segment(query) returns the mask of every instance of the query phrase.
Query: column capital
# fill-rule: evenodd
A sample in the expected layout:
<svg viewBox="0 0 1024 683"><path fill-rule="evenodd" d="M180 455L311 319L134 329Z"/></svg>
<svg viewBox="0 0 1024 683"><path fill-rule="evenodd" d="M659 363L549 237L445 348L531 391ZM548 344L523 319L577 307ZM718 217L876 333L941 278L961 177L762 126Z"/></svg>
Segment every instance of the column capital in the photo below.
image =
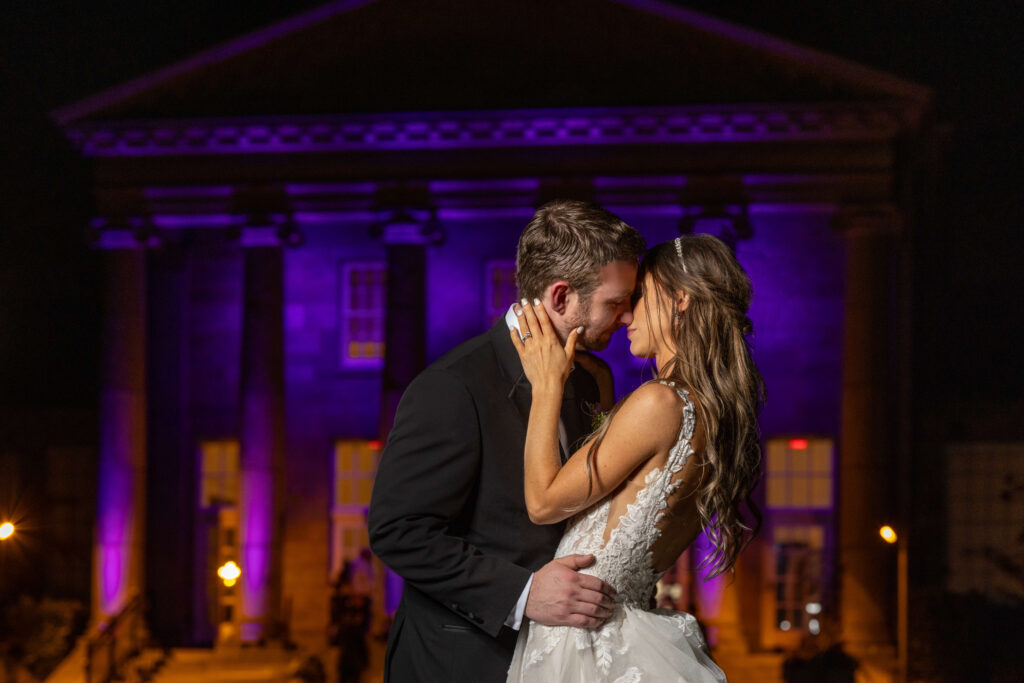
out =
<svg viewBox="0 0 1024 683"><path fill-rule="evenodd" d="M746 204L716 204L712 205L692 205L683 207L683 215L679 222L678 228L681 234L705 233L715 236L727 244L734 252L739 241L751 238L753 234L752 226L749 219L748 210Z"/></svg>
<svg viewBox="0 0 1024 683"><path fill-rule="evenodd" d="M87 239L92 246L105 250L122 250L147 249L161 246L164 240L149 216L97 216L91 220L86 232Z"/></svg>
<svg viewBox="0 0 1024 683"><path fill-rule="evenodd" d="M863 236L897 236L902 233L903 221L902 213L896 206L889 204L878 204L874 205L862 205L840 206L832 218L832 228L848 237Z"/></svg>
<svg viewBox="0 0 1024 683"><path fill-rule="evenodd" d="M251 216L245 223L234 228L233 232L242 247L275 247L296 246L302 243L303 235L296 227L292 215L283 213L276 213L259 216Z"/></svg>
<svg viewBox="0 0 1024 683"><path fill-rule="evenodd" d="M428 214L421 216L405 210L396 210L390 218L371 225L370 230L371 235L379 238L387 245L416 245L427 246L441 244L444 240L444 232L433 210Z"/></svg>

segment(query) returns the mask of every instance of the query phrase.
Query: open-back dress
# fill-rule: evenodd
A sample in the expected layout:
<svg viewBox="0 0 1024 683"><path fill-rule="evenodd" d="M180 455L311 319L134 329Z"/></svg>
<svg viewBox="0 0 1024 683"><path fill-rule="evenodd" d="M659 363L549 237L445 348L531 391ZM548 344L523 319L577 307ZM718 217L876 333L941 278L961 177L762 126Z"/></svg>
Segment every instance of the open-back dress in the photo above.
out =
<svg viewBox="0 0 1024 683"><path fill-rule="evenodd" d="M727 680L722 670L710 658L703 634L694 617L686 612L648 608L657 583L665 571L655 571L652 550L662 533L662 522L681 483L679 475L694 452L691 446L696 421L694 405L686 390L662 381L675 389L682 403L681 431L663 466L649 470L638 493L609 532L609 516L614 495L606 498L571 519L555 555L594 554L597 561L582 572L597 576L617 590L616 604L609 619L598 630L525 623L520 633L507 679L509 683L602 683L717 683Z"/></svg>

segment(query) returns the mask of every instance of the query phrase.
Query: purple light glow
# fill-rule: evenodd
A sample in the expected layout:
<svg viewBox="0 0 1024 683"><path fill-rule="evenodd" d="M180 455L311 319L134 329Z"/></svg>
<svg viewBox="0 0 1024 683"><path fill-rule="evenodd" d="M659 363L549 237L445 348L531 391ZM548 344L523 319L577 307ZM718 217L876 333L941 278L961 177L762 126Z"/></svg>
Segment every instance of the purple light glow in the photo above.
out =
<svg viewBox="0 0 1024 683"><path fill-rule="evenodd" d="M372 195L378 189L378 184L374 182L358 182L356 183L290 183L285 185L285 190L288 195L294 197L315 195Z"/></svg>
<svg viewBox="0 0 1024 683"><path fill-rule="evenodd" d="M100 543L98 550L100 568L99 575L100 586L99 607L101 614L109 616L117 614L124 605L126 597L126 573L125 568L129 563L129 547L123 544L104 544Z"/></svg>
<svg viewBox="0 0 1024 683"><path fill-rule="evenodd" d="M490 208L440 208L437 213L438 219L458 221L475 220L516 219L526 222L534 215L534 209L530 206L524 207Z"/></svg>
<svg viewBox="0 0 1024 683"><path fill-rule="evenodd" d="M244 641L248 628L249 640L258 639L267 614L273 527L273 486L272 473L267 469L247 469L244 462L245 456L243 452L243 467L240 473L241 497L239 526L240 530L240 568L242 573L240 582L241 615ZM262 444L243 444L243 448L250 449L263 447L268 454L270 448Z"/></svg>
<svg viewBox="0 0 1024 683"><path fill-rule="evenodd" d="M153 224L158 227L172 229L201 228L215 228L245 225L248 216L219 213L213 214L153 214L152 219Z"/></svg>
<svg viewBox="0 0 1024 683"><path fill-rule="evenodd" d="M311 209L300 201L294 201L293 206L297 209L292 215L293 220L300 224L330 224L342 222L372 223L382 219L382 212L356 209L350 210L321 210Z"/></svg>
<svg viewBox="0 0 1024 683"><path fill-rule="evenodd" d="M711 622L716 621L722 614L723 596L728 584L728 578L727 573L710 579L706 578L709 572L707 568L694 570L700 579L694 582L695 598L702 619ZM713 547L705 533L701 533L693 544L694 556L699 562L710 553ZM716 627L710 627L707 634L709 642L714 644L717 639Z"/></svg>
<svg viewBox="0 0 1024 683"><path fill-rule="evenodd" d="M144 194L147 199L209 198L231 198L234 193L234 187L229 185L211 186L171 186L149 187L145 188Z"/></svg>
<svg viewBox="0 0 1024 683"><path fill-rule="evenodd" d="M474 179L456 180L436 180L428 182L428 188L432 195L484 191L496 191L501 192L512 191L535 192L540 186L540 180L533 178L512 178L496 180L491 179L483 180Z"/></svg>
<svg viewBox="0 0 1024 683"><path fill-rule="evenodd" d="M137 481L141 471L132 466L137 447L138 425L135 421L140 408L138 398L127 392L107 392L102 399L101 447L98 477L96 532L96 580L98 584L98 608L102 616L111 616L119 612L132 589L138 588L137 577L133 577L133 551L137 550L138 540L135 535L139 503L136 497Z"/></svg>

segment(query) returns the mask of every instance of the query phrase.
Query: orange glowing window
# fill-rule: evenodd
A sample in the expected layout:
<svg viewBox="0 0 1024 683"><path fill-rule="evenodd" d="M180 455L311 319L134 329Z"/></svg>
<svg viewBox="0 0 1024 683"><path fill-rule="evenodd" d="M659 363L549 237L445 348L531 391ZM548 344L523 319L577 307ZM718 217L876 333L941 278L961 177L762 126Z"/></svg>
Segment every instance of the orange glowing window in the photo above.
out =
<svg viewBox="0 0 1024 683"><path fill-rule="evenodd" d="M347 440L335 442L335 472L334 503L335 507L358 506L368 506L380 451L380 441Z"/></svg>
<svg viewBox="0 0 1024 683"><path fill-rule="evenodd" d="M766 502L769 508L798 509L829 509L833 508L834 444L831 438L780 438L768 439L766 446L766 479L767 491Z"/></svg>
<svg viewBox="0 0 1024 683"><path fill-rule="evenodd" d="M488 261L485 268L485 303L484 320L488 326L493 325L497 320L505 315L509 307L518 297L518 293L515 275L515 262L511 260Z"/></svg>
<svg viewBox="0 0 1024 683"><path fill-rule="evenodd" d="M382 442L375 440L338 440L334 447L334 485L331 515L331 537L330 574L335 577L346 561L355 558L365 549L369 547L366 518Z"/></svg>
<svg viewBox="0 0 1024 683"><path fill-rule="evenodd" d="M354 262L345 264L341 268L340 321L341 361L344 367L379 367L383 360L384 352L386 300L386 262Z"/></svg>
<svg viewBox="0 0 1024 683"><path fill-rule="evenodd" d="M238 500L239 460L239 441L232 439L202 441L199 445L201 468L200 491L200 499L202 507L210 507L218 505L236 505Z"/></svg>

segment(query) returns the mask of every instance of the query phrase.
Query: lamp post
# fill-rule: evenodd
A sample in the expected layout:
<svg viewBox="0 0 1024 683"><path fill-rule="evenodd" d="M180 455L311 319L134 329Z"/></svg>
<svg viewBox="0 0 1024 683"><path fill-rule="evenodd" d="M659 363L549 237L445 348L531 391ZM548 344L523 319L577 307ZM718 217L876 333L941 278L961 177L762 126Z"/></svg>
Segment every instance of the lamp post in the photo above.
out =
<svg viewBox="0 0 1024 683"><path fill-rule="evenodd" d="M879 529L880 536L887 543L897 545L897 638L898 682L906 683L908 672L908 577L906 539L897 533L893 527L886 525Z"/></svg>
<svg viewBox="0 0 1024 683"><path fill-rule="evenodd" d="M225 587L229 588L235 585L236 581L241 575L241 571L237 564L233 561L228 561L217 570L217 574L222 580Z"/></svg>

